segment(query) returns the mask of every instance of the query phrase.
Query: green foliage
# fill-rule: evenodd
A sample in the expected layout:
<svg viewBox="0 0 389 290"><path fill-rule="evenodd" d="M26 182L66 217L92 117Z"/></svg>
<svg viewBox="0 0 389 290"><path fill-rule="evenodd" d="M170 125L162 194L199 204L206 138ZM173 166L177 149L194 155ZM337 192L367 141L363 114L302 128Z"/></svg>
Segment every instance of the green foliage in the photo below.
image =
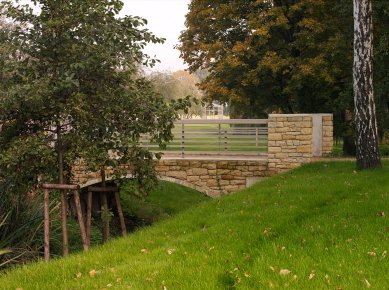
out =
<svg viewBox="0 0 389 290"><path fill-rule="evenodd" d="M194 73L193 75L186 71L180 70L173 73L163 72L156 72L149 75L148 78L151 82L155 92L156 92L166 100L176 100L187 96L191 96L193 101L187 113L181 111L178 113L186 118L196 116L202 116L203 112L202 105L200 102L203 96L202 92L197 88L197 85L200 81L199 77Z"/></svg>
<svg viewBox="0 0 389 290"><path fill-rule="evenodd" d="M209 199L207 196L192 189L176 184L168 182L160 182L157 187L152 190L147 197L143 198L136 193L137 188L131 181L124 184L121 188L121 194L122 206L124 213L128 216L133 216L141 220L146 224L150 224L177 214L180 212L185 210Z"/></svg>
<svg viewBox="0 0 389 290"><path fill-rule="evenodd" d="M209 98L230 104L233 116L246 117L263 117L272 112L297 113L318 112L329 112L334 114L336 137L340 138L349 127L344 116L345 111L353 111L352 81L353 43L353 23L352 2L344 0L315 0L259 1L244 0L232 1L213 1L193 0L189 6L190 10L186 18L187 30L183 31L180 38L181 44L179 48L184 59L192 72L202 68L208 70L209 74L201 83L201 87ZM388 15L389 5L387 1L375 0L374 5L374 16L376 49L375 54L375 84L379 122L382 130L387 127L388 110L387 87L389 78L386 66L388 55Z"/></svg>
<svg viewBox="0 0 389 290"><path fill-rule="evenodd" d="M32 198L25 196L3 196L0 200L0 248L7 251L0 251L0 269L14 265L24 263L35 260L42 255L43 249L43 205L41 200ZM51 247L55 252L59 247L59 232L60 226L51 226ZM54 222L59 220L55 214L58 203L54 200L51 204L51 217Z"/></svg>
<svg viewBox="0 0 389 290"><path fill-rule="evenodd" d="M156 62L141 51L148 42L159 43L163 41L144 28L146 19L130 16L118 17L123 3L117 0L59 1L49 2L43 1L33 1L41 9L36 13L27 5L19 5L9 1L3 1L0 8L14 24L11 29L2 28L0 36L2 53L0 87L0 149L0 186L3 192L22 193L38 182L52 181L69 182L71 178L71 168L76 160L82 158L90 170L99 170L109 167L116 169L122 164L133 163L133 174L141 186L145 185L145 192L156 179L154 169L153 154L139 147L139 140L142 134L150 134L152 141L162 146L171 139L171 131L178 109L184 109L188 104L187 100L168 103L153 92L150 82L139 76L137 68L141 65L152 65ZM121 171L117 170L116 174L120 176Z"/></svg>
<svg viewBox="0 0 389 290"><path fill-rule="evenodd" d="M104 288L110 283L113 288L156 289L165 287L169 289L261 289L275 288L306 289L369 289L387 289L389 285L388 273L388 203L389 169L387 161L382 169L356 172L354 162L323 162L308 165L285 174L267 179L241 192L202 204L154 226L140 230L125 239L119 239L85 253L50 262L27 266L0 276L0 285L6 289L81 288L85 289Z"/></svg>

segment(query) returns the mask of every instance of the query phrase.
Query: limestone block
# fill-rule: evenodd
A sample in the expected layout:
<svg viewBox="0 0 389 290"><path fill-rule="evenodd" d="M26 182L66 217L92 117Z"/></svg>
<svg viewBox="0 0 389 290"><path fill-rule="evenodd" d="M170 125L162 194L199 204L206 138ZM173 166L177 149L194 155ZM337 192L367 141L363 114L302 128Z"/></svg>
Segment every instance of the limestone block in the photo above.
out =
<svg viewBox="0 0 389 290"><path fill-rule="evenodd" d="M239 190L239 186L235 185L231 185L223 187L223 189L229 192L234 192Z"/></svg>
<svg viewBox="0 0 389 290"><path fill-rule="evenodd" d="M231 185L245 185L246 184L246 180L231 180Z"/></svg>
<svg viewBox="0 0 389 290"><path fill-rule="evenodd" d="M182 180L186 180L187 178L187 173L184 171L168 171L166 174L167 178L168 177L176 178Z"/></svg>
<svg viewBox="0 0 389 290"><path fill-rule="evenodd" d="M271 141L283 140L282 135L283 134L277 133L272 133L274 134L269 134L268 136L268 140Z"/></svg>
<svg viewBox="0 0 389 290"><path fill-rule="evenodd" d="M221 175L221 180L233 180L236 178L232 175Z"/></svg>
<svg viewBox="0 0 389 290"><path fill-rule="evenodd" d="M199 176L204 175L208 175L208 170L205 168L193 168L192 171L192 175L195 175Z"/></svg>
<svg viewBox="0 0 389 290"><path fill-rule="evenodd" d="M191 182L200 180L200 177L198 176L187 176L187 181Z"/></svg>
<svg viewBox="0 0 389 290"><path fill-rule="evenodd" d="M297 148L297 152L304 153L311 153L312 151L312 147L310 146L301 146Z"/></svg>
<svg viewBox="0 0 389 290"><path fill-rule="evenodd" d="M218 180L213 179L209 179L207 182L207 186L212 187L213 187L213 188L218 186L217 181Z"/></svg>

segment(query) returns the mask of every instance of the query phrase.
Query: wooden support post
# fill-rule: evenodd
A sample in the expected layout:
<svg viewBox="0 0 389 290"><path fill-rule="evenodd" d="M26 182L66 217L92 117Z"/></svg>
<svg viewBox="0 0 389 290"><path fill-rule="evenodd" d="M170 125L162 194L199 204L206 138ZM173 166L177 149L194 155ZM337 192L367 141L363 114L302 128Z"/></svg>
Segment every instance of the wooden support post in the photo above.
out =
<svg viewBox="0 0 389 290"><path fill-rule="evenodd" d="M67 193L65 190L61 190L61 219L62 223L63 243L63 256L68 256L69 254L68 234L67 221Z"/></svg>
<svg viewBox="0 0 389 290"><path fill-rule="evenodd" d="M100 194L102 204L101 208L103 227L102 233L103 243L104 243L108 241L110 232L109 222L109 218L108 214L109 212L108 205L107 196L106 192L101 192L101 196Z"/></svg>
<svg viewBox="0 0 389 290"><path fill-rule="evenodd" d="M127 235L125 222L120 200L120 196L119 192L116 191L115 194L115 199L118 212L121 228L123 237Z"/></svg>
<svg viewBox="0 0 389 290"><path fill-rule="evenodd" d="M49 190L45 188L44 193L44 258L46 262L48 262L50 258L50 220L49 215L50 211L49 204L50 206L49 197Z"/></svg>
<svg viewBox="0 0 389 290"><path fill-rule="evenodd" d="M74 190L74 196L77 213L81 234L83 245L84 250L87 251L89 247L88 248L88 243L87 238L83 216L81 207L80 198L78 190Z"/></svg>
<svg viewBox="0 0 389 290"><path fill-rule="evenodd" d="M107 216L108 212L108 205L107 196L106 192L101 192L100 196L102 205L101 209L103 226L102 234L103 242L104 243L108 241L110 232L109 223L109 217ZM101 183L101 187L105 188L106 186L106 179L105 170L101 169L100 173L102 181Z"/></svg>
<svg viewBox="0 0 389 290"><path fill-rule="evenodd" d="M86 232L88 244L88 248L90 246L91 232L91 222L92 204L92 192L90 191L88 191L87 208L86 226Z"/></svg>

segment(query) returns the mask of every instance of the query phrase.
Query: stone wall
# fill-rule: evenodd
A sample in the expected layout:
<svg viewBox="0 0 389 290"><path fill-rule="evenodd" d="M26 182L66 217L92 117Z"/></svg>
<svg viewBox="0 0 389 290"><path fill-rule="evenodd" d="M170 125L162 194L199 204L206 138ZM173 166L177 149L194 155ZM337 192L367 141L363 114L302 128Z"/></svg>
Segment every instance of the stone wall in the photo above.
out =
<svg viewBox="0 0 389 290"><path fill-rule="evenodd" d="M333 136L333 115L331 114L325 114L327 115L323 115L323 132L322 155L327 155L331 153L333 149L333 145L334 141Z"/></svg>
<svg viewBox="0 0 389 290"><path fill-rule="evenodd" d="M239 160L178 160L163 160L159 161L156 169L162 179L182 184L188 186L205 193L210 196L219 196L243 189L250 185L257 180L268 175L267 160L253 160L249 161Z"/></svg>
<svg viewBox="0 0 389 290"><path fill-rule="evenodd" d="M161 179L178 183L195 189L214 197L219 196L240 190L249 186L261 178L274 175L297 167L302 164L311 162L314 157L318 157L331 153L333 144L333 118L331 114L309 114L287 115L269 115L268 126L268 158L264 159L245 156L240 156L241 160L229 159L221 160L219 156L212 157L208 156L201 160L195 159L166 158L158 161L156 169ZM84 187L101 182L99 172L87 172L81 161L73 167L73 183L78 184ZM127 165L128 177L132 176L131 171ZM108 181L110 178L110 172L106 171Z"/></svg>
<svg viewBox="0 0 389 290"><path fill-rule="evenodd" d="M269 115L268 130L268 161L269 175L277 174L297 167L302 164L311 162L314 157L319 157L328 154L332 151L333 141L333 119L332 114L273 114Z"/></svg>

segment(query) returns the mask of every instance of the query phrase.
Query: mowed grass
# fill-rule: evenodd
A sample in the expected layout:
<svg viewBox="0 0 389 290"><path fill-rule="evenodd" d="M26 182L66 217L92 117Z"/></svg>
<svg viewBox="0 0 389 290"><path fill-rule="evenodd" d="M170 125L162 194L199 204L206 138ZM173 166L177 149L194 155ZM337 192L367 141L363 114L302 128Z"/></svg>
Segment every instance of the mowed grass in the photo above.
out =
<svg viewBox="0 0 389 290"><path fill-rule="evenodd" d="M229 196L203 203L172 218L158 223L151 227L140 230L124 239L119 239L85 253L54 261L47 264L43 262L14 270L0 277L0 289L109 289L243 289L267 289L271 288L310 289L389 289L389 203L389 163L381 170L357 172L353 162L331 162L306 165L299 169L261 182L248 189Z"/></svg>

